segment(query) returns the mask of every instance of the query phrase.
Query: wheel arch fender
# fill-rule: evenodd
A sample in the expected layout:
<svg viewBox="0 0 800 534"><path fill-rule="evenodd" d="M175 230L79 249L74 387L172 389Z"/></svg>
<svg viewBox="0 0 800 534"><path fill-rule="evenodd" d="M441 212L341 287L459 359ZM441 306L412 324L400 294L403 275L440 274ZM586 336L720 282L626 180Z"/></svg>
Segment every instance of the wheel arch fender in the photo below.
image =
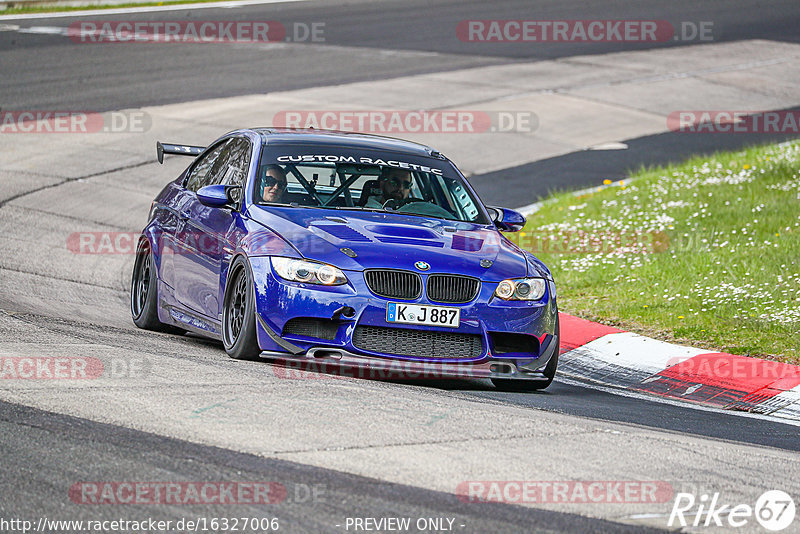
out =
<svg viewBox="0 0 800 534"><path fill-rule="evenodd" d="M136 245L137 251L142 241L146 239L149 243L150 249L156 268L156 273L159 279L162 278L161 273L162 247L159 246L161 239L161 233L155 228L153 224L149 224L141 233Z"/></svg>
<svg viewBox="0 0 800 534"><path fill-rule="evenodd" d="M222 308L225 304L229 287L228 283L232 269L237 262L243 262L246 268L250 274L250 278L253 283L251 288L255 312L259 313L259 303L255 289L256 283L256 278L249 256L241 250L232 255L229 261L223 267L220 271L220 283L221 297L219 301L221 303L220 312L220 320L222 317Z"/></svg>

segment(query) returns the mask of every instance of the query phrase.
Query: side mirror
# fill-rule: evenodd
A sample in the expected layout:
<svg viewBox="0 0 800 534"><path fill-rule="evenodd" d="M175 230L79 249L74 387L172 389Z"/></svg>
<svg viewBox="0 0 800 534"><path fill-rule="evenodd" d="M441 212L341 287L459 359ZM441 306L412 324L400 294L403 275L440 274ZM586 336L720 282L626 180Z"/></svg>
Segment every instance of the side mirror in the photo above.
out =
<svg viewBox="0 0 800 534"><path fill-rule="evenodd" d="M519 231L523 228L526 222L526 218L520 213L514 210L508 208L492 207L487 207L488 210L496 227L502 231L514 232Z"/></svg>
<svg viewBox="0 0 800 534"><path fill-rule="evenodd" d="M240 188L216 184L203 187L197 191L196 195L200 203L206 206L218 208L230 207L235 201L234 198L237 194L232 190Z"/></svg>

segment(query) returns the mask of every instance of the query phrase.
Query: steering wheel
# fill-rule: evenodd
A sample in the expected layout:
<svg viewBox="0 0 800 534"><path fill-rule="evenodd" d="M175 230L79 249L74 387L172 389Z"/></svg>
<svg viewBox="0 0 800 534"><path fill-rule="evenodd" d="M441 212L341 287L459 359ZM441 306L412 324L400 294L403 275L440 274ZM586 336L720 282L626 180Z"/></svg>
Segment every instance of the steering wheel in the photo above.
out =
<svg viewBox="0 0 800 534"><path fill-rule="evenodd" d="M411 203L418 202L427 202L423 199L411 197L409 197L401 200L391 199L387 200L383 205L383 209L397 210L403 206Z"/></svg>

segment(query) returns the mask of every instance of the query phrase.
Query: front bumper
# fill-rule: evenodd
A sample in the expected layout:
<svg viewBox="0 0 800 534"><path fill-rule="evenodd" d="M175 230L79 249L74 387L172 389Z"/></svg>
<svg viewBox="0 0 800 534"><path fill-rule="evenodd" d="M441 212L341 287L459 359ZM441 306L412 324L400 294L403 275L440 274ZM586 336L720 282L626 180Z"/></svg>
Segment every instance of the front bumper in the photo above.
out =
<svg viewBox="0 0 800 534"><path fill-rule="evenodd" d="M301 358L309 355L314 362L318 360L319 349L329 349L331 362L353 361L355 365L391 360L424 363L435 362L438 367L454 366L460 368L467 366L482 378L508 378L510 374L526 373L520 369L540 369L546 365L548 349L557 345L556 333L557 311L554 284L548 281L545 296L537 302L506 301L493 297L497 282L482 282L478 297L467 304L445 304L429 301L424 293L415 300L386 299L373 294L367 286L362 272L346 271L348 284L330 287L284 281L274 274L268 257L250 258L256 292L256 303L259 344L265 355ZM444 348L433 354L418 355L396 354L357 346L353 341L357 326L381 327L434 334L438 333L469 336L481 340L481 350L471 355L451 354ZM386 322L386 308L389 301L417 304L458 307L461 311L460 327L454 328L391 324ZM289 321L297 318L304 318L334 321L335 335L322 339L288 333L283 330ZM513 351L499 346L498 339L507 334L529 336L531 350ZM497 362L510 364L510 371L494 376L490 365ZM341 309L352 308L352 316L342 314Z"/></svg>
<svg viewBox="0 0 800 534"><path fill-rule="evenodd" d="M559 346L558 336L554 336L546 350L533 364L523 365L517 361L502 360L498 359L469 364L461 363L409 361L373 357L351 353L341 349L333 349L322 347L313 348L302 354L297 354L290 357L285 353L266 351L262 352L260 356L274 361L283 367L282 373L275 373L287 378L303 378L308 373L323 373L343 377L371 379L422 380L441 379L508 379L545 382L550 379L544 375L544 369L551 358L555 356Z"/></svg>

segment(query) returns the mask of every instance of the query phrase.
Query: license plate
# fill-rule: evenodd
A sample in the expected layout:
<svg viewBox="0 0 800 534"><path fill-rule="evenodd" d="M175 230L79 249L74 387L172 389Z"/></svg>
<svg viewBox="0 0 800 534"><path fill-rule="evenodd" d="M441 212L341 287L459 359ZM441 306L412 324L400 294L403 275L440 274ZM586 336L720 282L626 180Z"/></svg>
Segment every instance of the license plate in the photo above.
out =
<svg viewBox="0 0 800 534"><path fill-rule="evenodd" d="M390 323L417 324L417 325L440 326L457 328L460 324L460 308L423 305L416 305L390 302L388 303L386 319Z"/></svg>

